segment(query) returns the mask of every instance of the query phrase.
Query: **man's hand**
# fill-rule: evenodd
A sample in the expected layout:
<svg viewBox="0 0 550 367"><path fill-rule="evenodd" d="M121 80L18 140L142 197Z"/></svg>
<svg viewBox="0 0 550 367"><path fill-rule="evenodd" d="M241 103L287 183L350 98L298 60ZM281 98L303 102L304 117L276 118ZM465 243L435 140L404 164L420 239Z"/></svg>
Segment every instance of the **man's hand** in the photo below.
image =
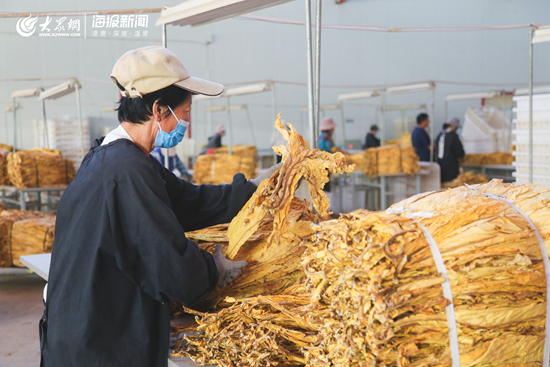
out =
<svg viewBox="0 0 550 367"><path fill-rule="evenodd" d="M227 284L232 282L235 278L241 275L240 269L248 265L246 261L231 261L226 259L223 254L223 250L221 244L216 244L214 252L214 259L219 271L219 277L217 287L224 288Z"/></svg>

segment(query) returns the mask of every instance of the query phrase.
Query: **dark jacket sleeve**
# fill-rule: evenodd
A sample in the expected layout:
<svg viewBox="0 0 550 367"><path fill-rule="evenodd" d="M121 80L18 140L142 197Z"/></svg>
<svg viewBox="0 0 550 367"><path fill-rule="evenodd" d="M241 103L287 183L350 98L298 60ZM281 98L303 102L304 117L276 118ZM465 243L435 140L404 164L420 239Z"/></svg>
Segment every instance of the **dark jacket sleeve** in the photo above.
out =
<svg viewBox="0 0 550 367"><path fill-rule="evenodd" d="M188 305L207 297L215 287L218 279L218 271L212 255L202 250L192 241L187 239L183 229L173 211L161 177L147 159L126 162L132 169L105 170L105 175L112 175L105 181L106 188L112 197L108 202L108 210L111 224L116 264L138 287L160 302L179 300Z"/></svg>
<svg viewBox="0 0 550 367"><path fill-rule="evenodd" d="M232 184L224 185L195 185L178 178L172 173L157 163L155 163L156 167L161 173L162 178L165 182L167 192L175 214L184 231L190 231L205 228L213 225L230 222L238 213L255 191L257 187L246 179L243 174L234 175Z"/></svg>
<svg viewBox="0 0 550 367"><path fill-rule="evenodd" d="M423 134L421 134L422 142L425 146L429 146L431 143L430 137L428 133L424 130L423 129Z"/></svg>
<svg viewBox="0 0 550 367"><path fill-rule="evenodd" d="M453 134L453 141L451 146L452 152L453 155L459 159L463 158L465 156L465 152L462 144L458 136L458 134L454 133Z"/></svg>
<svg viewBox="0 0 550 367"><path fill-rule="evenodd" d="M366 145L365 149L371 148L374 147L380 147L380 140L374 136L375 135L369 133L367 136L366 141Z"/></svg>

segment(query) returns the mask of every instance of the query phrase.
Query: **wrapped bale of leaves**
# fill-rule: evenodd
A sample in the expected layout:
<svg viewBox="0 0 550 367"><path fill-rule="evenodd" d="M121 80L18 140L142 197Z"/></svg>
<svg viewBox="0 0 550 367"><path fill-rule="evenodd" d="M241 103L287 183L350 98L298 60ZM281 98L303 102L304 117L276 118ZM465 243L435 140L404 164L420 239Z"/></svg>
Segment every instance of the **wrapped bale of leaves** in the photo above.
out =
<svg viewBox="0 0 550 367"><path fill-rule="evenodd" d="M12 254L12 239L13 241L12 232L13 224L18 221L34 218L42 218L44 215L40 213L36 212L13 210L2 210L0 213L0 267L11 267L14 263L19 264L19 259L16 254L15 258Z"/></svg>
<svg viewBox="0 0 550 367"><path fill-rule="evenodd" d="M381 213L357 212L318 225L315 240L304 256L308 293L315 296L311 301L319 304L317 312L330 311L320 330L324 343L304 348L307 366L446 366L541 366L543 355L547 309L547 274L541 250L550 239L549 211L546 204L550 198L550 190L532 185L506 185L493 180L488 184L414 196Z"/></svg>
<svg viewBox="0 0 550 367"><path fill-rule="evenodd" d="M44 149L33 149L28 151L21 151L9 154L7 158L8 164L7 170L11 182L14 186L23 188L42 187L48 187L67 186L74 178L75 174L74 163L70 160L64 159L59 151Z"/></svg>
<svg viewBox="0 0 550 367"><path fill-rule="evenodd" d="M291 287L280 296L260 296L239 301L227 298L229 308L216 313L198 314L198 332L186 337L188 348L186 354L200 364L216 363L222 366L260 366L283 365L328 366L476 366L531 367L549 364L543 360L548 302L548 256L545 249L550 243L550 189L534 185L509 185L495 180L486 184L418 195L397 204L385 212L358 211L313 226L316 232L303 256L303 269L307 282Z"/></svg>
<svg viewBox="0 0 550 367"><path fill-rule="evenodd" d="M203 184L227 184L233 182L233 176L238 173L243 173L248 180L253 177L255 170L255 161L251 158L236 156L238 155L218 154L214 154L212 155L201 155L198 157L194 167L194 173L193 178L198 185Z"/></svg>
<svg viewBox="0 0 550 367"><path fill-rule="evenodd" d="M489 181L486 175L481 173L475 174L470 171L463 173L458 176L454 180L440 184L442 188L455 188L467 184L471 185L475 184L486 183Z"/></svg>
<svg viewBox="0 0 550 367"><path fill-rule="evenodd" d="M24 266L19 262L19 257L23 255L37 254L51 252L54 240L55 224L55 215L47 215L42 217L37 217L19 220L13 223L11 231L11 248L13 264L17 266Z"/></svg>

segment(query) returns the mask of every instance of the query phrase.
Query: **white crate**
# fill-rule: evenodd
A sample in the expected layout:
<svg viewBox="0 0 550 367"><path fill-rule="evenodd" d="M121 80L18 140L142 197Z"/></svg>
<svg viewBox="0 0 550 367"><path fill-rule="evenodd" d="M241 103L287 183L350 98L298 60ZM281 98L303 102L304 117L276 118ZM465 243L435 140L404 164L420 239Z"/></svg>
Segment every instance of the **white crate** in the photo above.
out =
<svg viewBox="0 0 550 367"><path fill-rule="evenodd" d="M533 96L533 109L550 109L550 94L537 94ZM529 95L526 96L517 96L513 97L513 101L516 102L516 106L520 109L524 109L529 110Z"/></svg>
<svg viewBox="0 0 550 367"><path fill-rule="evenodd" d="M535 121L534 119L533 124L533 129L536 130L550 130L550 120ZM529 122L527 121L522 121L515 119L513 121L517 130L529 130Z"/></svg>
<svg viewBox="0 0 550 367"><path fill-rule="evenodd" d="M550 176L534 175L533 176L533 183L539 185L547 187L550 187ZM528 184L529 182L529 175L527 174L520 174L516 172L513 172L512 175L516 178L516 182L519 183L524 184Z"/></svg>
<svg viewBox="0 0 550 367"><path fill-rule="evenodd" d="M533 145L533 152L536 153L550 153L550 146L547 141L541 144L542 143L536 143L536 141ZM513 141L512 144L516 146L516 151L523 152L529 152L529 144L527 143L521 143L517 141Z"/></svg>
<svg viewBox="0 0 550 367"><path fill-rule="evenodd" d="M546 164L533 164L533 174L539 176L546 176L550 177L550 165ZM519 174L529 175L529 163L520 163L513 161L512 165L516 167L516 172Z"/></svg>
<svg viewBox="0 0 550 367"><path fill-rule="evenodd" d="M550 130L537 130L533 132L533 144L550 144ZM518 130L516 129L511 131L516 138L515 141L520 144L529 144L529 130Z"/></svg>
<svg viewBox="0 0 550 367"><path fill-rule="evenodd" d="M539 109L537 110L533 110L533 121L546 121L550 120L550 109ZM529 120L529 109L523 109L515 108L514 106L513 111L516 115L516 119L514 120L528 122Z"/></svg>
<svg viewBox="0 0 550 367"><path fill-rule="evenodd" d="M491 153L501 151L510 151L510 130L511 122L502 112L495 108L490 106L472 107L467 110L461 132L462 139L465 149L469 153Z"/></svg>
<svg viewBox="0 0 550 367"><path fill-rule="evenodd" d="M549 164L550 166L550 153L533 153L533 160L534 164ZM529 152L517 151L515 151L511 153L515 157L515 161L519 163L523 163L528 164L529 162Z"/></svg>

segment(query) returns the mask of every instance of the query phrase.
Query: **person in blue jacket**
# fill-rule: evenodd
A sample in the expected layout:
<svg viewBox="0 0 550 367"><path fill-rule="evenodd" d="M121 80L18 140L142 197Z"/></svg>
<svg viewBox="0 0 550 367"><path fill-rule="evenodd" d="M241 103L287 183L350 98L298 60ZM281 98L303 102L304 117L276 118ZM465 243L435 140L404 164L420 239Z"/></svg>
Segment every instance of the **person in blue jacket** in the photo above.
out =
<svg viewBox="0 0 550 367"><path fill-rule="evenodd" d="M336 124L331 117L325 117L321 122L320 127L321 133L319 139L319 149L331 153L340 152L344 154L349 154L334 145L333 138L332 138L335 130ZM325 184L323 189L326 193L330 193L331 189L330 181Z"/></svg>
<svg viewBox="0 0 550 367"><path fill-rule="evenodd" d="M149 154L156 147L171 148L183 139L191 111L191 94L220 95L223 91L222 85L190 76L180 60L168 49L161 47L147 47L127 52L115 64L111 78L123 96L118 107L119 126L97 142L85 157L72 183L68 186L59 203L48 284L44 294L45 310L39 324L41 353L41 367L102 367L121 366L144 367L166 367L168 362L170 302L178 300L188 307L205 298L217 287L223 287L239 275L246 262L226 260L218 243L213 255L199 248L196 243L186 237L185 232L231 221L255 191L260 182L272 174L273 168L254 180L247 181L243 174L237 174L230 185L194 185L178 178Z"/></svg>
<svg viewBox="0 0 550 367"><path fill-rule="evenodd" d="M421 162L422 161L430 162L430 150L432 149L430 137L426 130L429 125L430 121L428 115L425 113L420 113L417 117L416 122L417 126L413 129L412 136L412 143Z"/></svg>

